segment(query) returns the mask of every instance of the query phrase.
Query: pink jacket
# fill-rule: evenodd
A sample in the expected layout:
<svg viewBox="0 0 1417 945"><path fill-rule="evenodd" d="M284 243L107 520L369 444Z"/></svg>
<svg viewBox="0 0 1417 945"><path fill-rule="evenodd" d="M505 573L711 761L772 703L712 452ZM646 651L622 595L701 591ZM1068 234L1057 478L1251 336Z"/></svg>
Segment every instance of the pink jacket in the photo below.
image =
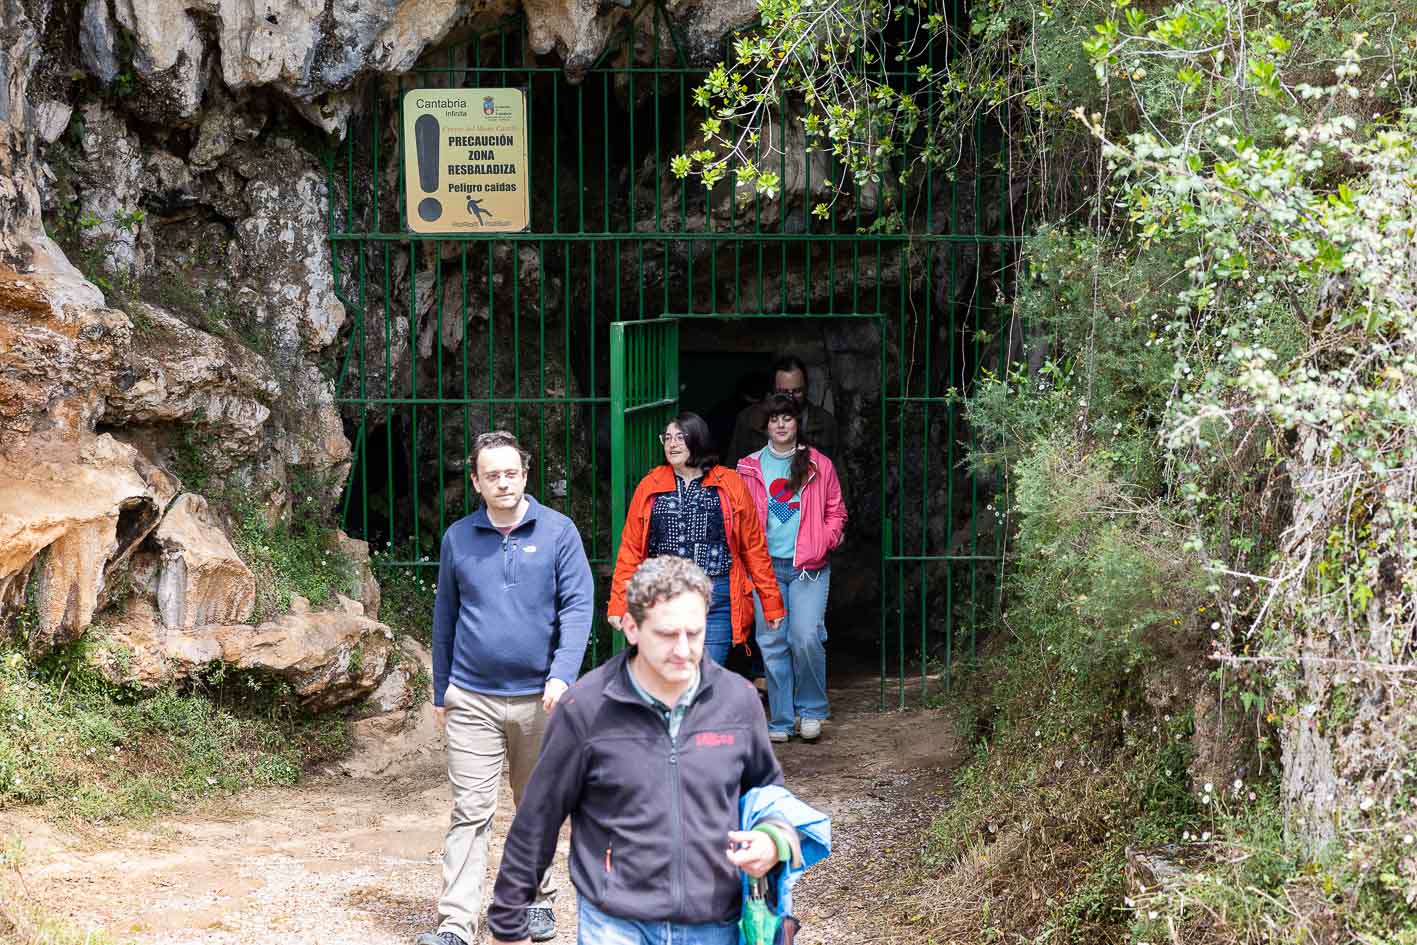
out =
<svg viewBox="0 0 1417 945"><path fill-rule="evenodd" d="M825 566L832 551L841 543L848 514L843 499L839 479L831 460L813 448L809 447L810 471L800 491L800 522L794 555L794 567L804 570L816 570ZM768 494L757 452L738 460L737 469L752 497L758 517L766 529Z"/></svg>

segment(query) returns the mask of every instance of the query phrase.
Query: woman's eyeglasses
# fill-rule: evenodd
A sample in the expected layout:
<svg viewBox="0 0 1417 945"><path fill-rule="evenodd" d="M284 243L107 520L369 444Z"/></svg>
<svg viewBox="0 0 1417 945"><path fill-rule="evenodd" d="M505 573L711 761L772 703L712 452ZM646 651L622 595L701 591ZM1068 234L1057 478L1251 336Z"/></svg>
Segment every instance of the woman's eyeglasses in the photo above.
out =
<svg viewBox="0 0 1417 945"><path fill-rule="evenodd" d="M676 443L682 443L686 442L685 434L681 432L675 433L663 433L659 434L659 439L663 444Z"/></svg>

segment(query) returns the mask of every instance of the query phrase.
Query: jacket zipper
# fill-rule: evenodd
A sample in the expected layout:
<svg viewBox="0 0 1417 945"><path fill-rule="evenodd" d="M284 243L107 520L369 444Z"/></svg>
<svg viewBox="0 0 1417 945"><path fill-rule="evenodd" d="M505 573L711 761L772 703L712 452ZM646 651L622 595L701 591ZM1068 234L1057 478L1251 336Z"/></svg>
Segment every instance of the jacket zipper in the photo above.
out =
<svg viewBox="0 0 1417 945"><path fill-rule="evenodd" d="M676 914L682 914L684 889L683 875L684 869L684 846L683 835L681 789L676 737L670 736L670 746L669 765L671 788L671 812L675 854L671 882L671 895ZM680 724L682 729L684 719Z"/></svg>
<svg viewBox="0 0 1417 945"><path fill-rule="evenodd" d="M502 538L502 546L504 569L504 587L511 587L516 585L515 564L515 557L516 541L508 534Z"/></svg>

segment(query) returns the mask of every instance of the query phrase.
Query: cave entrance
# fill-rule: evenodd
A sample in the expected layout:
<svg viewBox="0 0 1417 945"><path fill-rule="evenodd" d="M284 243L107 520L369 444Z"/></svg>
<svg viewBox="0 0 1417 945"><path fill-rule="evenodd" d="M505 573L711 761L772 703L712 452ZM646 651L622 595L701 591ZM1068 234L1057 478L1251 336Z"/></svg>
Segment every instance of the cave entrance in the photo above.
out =
<svg viewBox="0 0 1417 945"><path fill-rule="evenodd" d="M638 6L595 67L572 83L555 57L535 55L521 19L451 43L404 75L369 83L345 139L329 154L330 240L338 290L349 312L335 384L354 455L343 508L346 531L370 541L386 566L432 572L445 528L476 507L465 463L473 436L486 429L511 429L535 457L528 491L576 520L604 593L623 516L622 484L656 459L617 402L614 377L675 381L660 398L713 414L746 372L766 371L773 351L790 350L808 363L813 398L838 416L852 517L844 566L833 569L831 646L854 665L880 673L883 702L904 703L908 690L928 691L994 618L1006 542L995 508L1007 503L1007 483L994 472L963 463L989 435L971 425L962 405L982 376L1006 376L1037 344L1010 304L1020 236L1004 125L985 117L949 171L930 167L906 174L911 144L903 144L900 179L838 192L824 215L815 211L830 159L787 148L773 157L784 184L770 197L730 177L709 189L673 176L671 159L695 147L700 118L692 94L716 61L732 57L732 37L709 53L683 49L658 3ZM400 104L411 89L520 87L527 103L531 225L519 233L412 234L405 227ZM590 657L602 660L613 644L601 614ZM639 354L615 348L640 331L650 343Z"/></svg>
<svg viewBox="0 0 1417 945"><path fill-rule="evenodd" d="M887 576L900 563L889 547L890 526L881 486L890 475L883 441L890 398L885 388L884 337L888 321L883 315L858 313L795 318L774 314L674 315L611 324L610 355L612 521L624 520L629 497L645 471L663 460L658 434L681 409L698 413L708 421L722 460L731 466L737 459L728 448L739 412L760 400L770 390L772 361L782 353L793 353L807 365L809 399L833 413L849 400L833 397L837 388L867 395L847 408L855 411L868 402L877 415L838 417L843 439L831 459L838 465L848 499L848 537L834 557L826 623L832 666L872 667L880 656L882 687L893 666L904 665L905 638L888 639ZM943 630L953 641L954 627Z"/></svg>

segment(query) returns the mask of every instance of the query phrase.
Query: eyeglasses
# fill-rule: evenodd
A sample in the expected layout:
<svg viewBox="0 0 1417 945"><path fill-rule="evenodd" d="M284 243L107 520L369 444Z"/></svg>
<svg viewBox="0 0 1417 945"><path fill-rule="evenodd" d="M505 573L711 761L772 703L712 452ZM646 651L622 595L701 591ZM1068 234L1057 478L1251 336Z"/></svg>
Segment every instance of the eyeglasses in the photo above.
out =
<svg viewBox="0 0 1417 945"><path fill-rule="evenodd" d="M686 442L686 437L684 433L680 432L676 433L663 433L659 434L659 440L664 444L668 444L672 442L677 443L682 443Z"/></svg>
<svg viewBox="0 0 1417 945"><path fill-rule="evenodd" d="M792 388L776 388L774 393L794 397L803 395L806 389L805 387L796 387Z"/></svg>
<svg viewBox="0 0 1417 945"><path fill-rule="evenodd" d="M480 475L480 479L484 482L489 484L493 484L504 480L514 482L522 478L525 474L525 470L515 469L496 472L492 472Z"/></svg>

